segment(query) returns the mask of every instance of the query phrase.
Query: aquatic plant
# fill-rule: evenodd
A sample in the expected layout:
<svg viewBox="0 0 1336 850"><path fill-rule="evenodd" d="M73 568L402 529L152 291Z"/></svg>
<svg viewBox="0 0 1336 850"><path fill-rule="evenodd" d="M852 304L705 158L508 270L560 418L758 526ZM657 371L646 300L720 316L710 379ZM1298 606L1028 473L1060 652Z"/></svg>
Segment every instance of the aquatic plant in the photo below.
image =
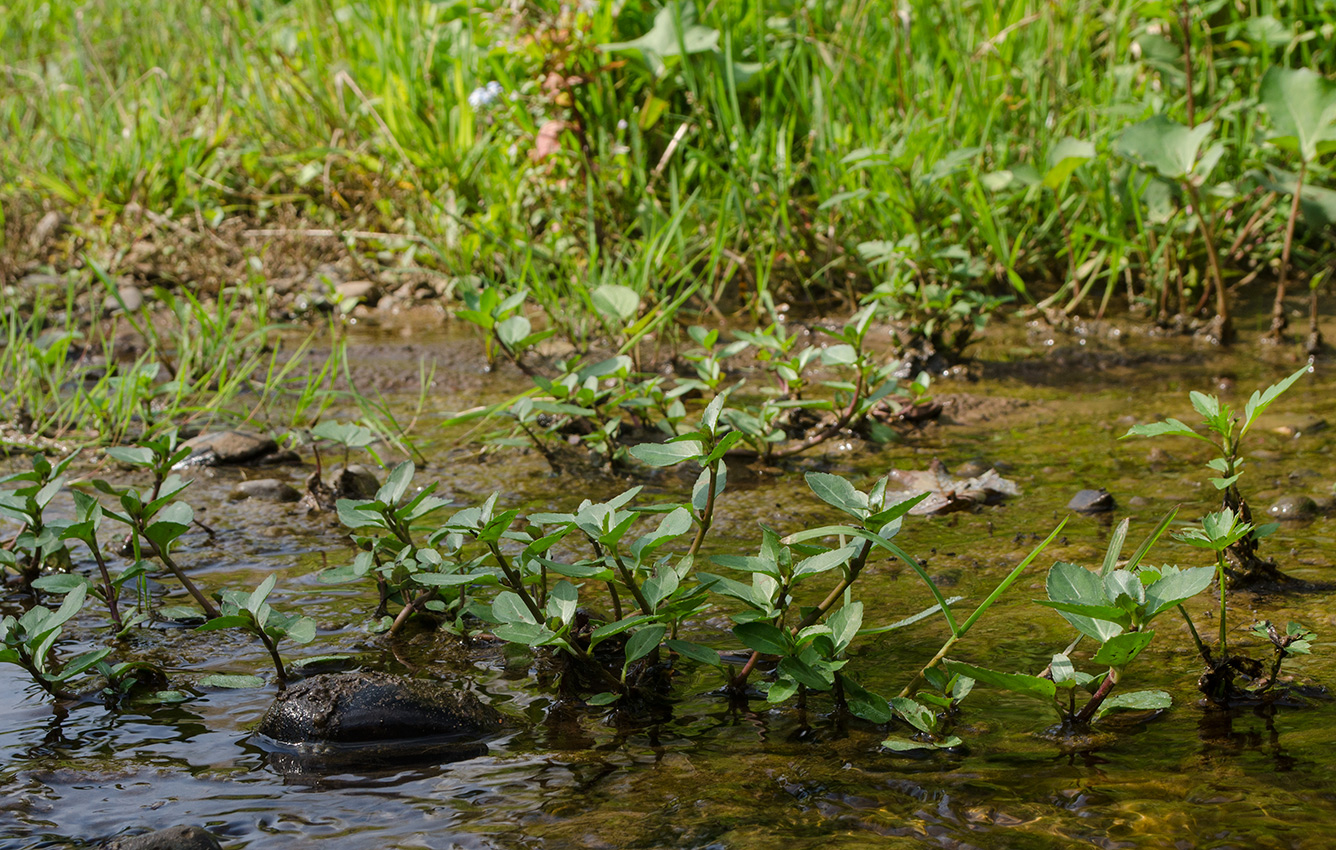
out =
<svg viewBox="0 0 1336 850"><path fill-rule="evenodd" d="M1199 526L1176 533L1178 539L1192 546L1209 550L1215 554L1215 574L1219 585L1218 638L1214 651L1203 641L1195 624L1186 610L1180 609L1207 669L1199 681L1199 687L1208 698L1222 704L1244 697L1255 697L1272 689L1277 682L1283 660L1294 654L1308 654L1315 635L1299 624L1291 622L1282 636L1270 623L1253 624L1252 631L1270 641L1275 649L1274 659L1269 668L1261 662L1229 649L1229 610L1226 592L1227 552L1257 530L1227 507L1203 517ZM1235 686L1236 676L1242 674L1254 685L1246 689Z"/></svg>
<svg viewBox="0 0 1336 850"><path fill-rule="evenodd" d="M64 625L78 614L84 604L86 591L83 586L77 586L68 593L57 610L53 611L41 605L35 605L20 617L7 615L0 620L0 662L18 666L28 673L31 679L53 698L67 700L77 699L77 695L65 689L66 684L95 666L109 655L112 650L104 647L84 653L66 662L58 661L52 654L54 645L61 635Z"/></svg>
<svg viewBox="0 0 1336 850"><path fill-rule="evenodd" d="M1223 510L1218 517L1229 517L1228 527L1233 528L1235 523L1247 529L1235 535L1231 532L1223 551L1228 560L1222 568L1231 586L1240 587L1263 581L1283 581L1288 580L1272 560L1263 560L1258 554L1259 542L1277 529L1277 524L1253 526L1251 511L1237 484L1243 472L1242 443L1257 420L1281 394L1312 369L1308 365L1263 390L1254 391L1245 405L1241 421L1228 404L1222 404L1216 396L1193 391L1189 395L1192 404L1210 436L1199 433L1178 419L1172 418L1153 423L1132 426L1122 439L1135 436L1150 437L1175 436L1191 438L1211 445L1217 455L1206 464L1216 474L1208 479L1214 488L1222 492ZM1209 540L1222 539L1211 533Z"/></svg>
<svg viewBox="0 0 1336 850"><path fill-rule="evenodd" d="M271 574L252 591L223 590L221 597L221 609L218 616L197 627L198 632L234 628L250 633L260 639L269 655L275 668L276 680L280 690L286 686L289 674L278 651L278 641L285 639L304 644L314 640L317 624L310 618L278 611L269 604L268 599L276 584L276 574Z"/></svg>
<svg viewBox="0 0 1336 850"><path fill-rule="evenodd" d="M42 454L33 455L31 471L11 474L0 480L0 484L22 484L15 489L0 491L0 515L23 523L9 546L0 547L0 571L7 584L11 574L18 578L23 587L28 588L38 579L44 567L52 564L63 566L68 564L69 554L61 535L61 528L45 519L45 511L51 501L66 484L65 472L77 453L72 453L53 464Z"/></svg>
<svg viewBox="0 0 1336 850"><path fill-rule="evenodd" d="M1170 707L1169 694L1160 690L1112 693L1125 676L1126 668L1141 655L1156 635L1149 627L1155 618L1174 609L1186 613L1182 604L1207 588L1216 574L1211 566L1181 570L1172 566L1151 567L1142 561L1175 517L1177 510L1169 512L1124 564L1118 565L1130 520L1123 520L1111 537L1101 568L1097 572L1069 562L1058 562L1050 569L1045 583L1049 598L1036 603L1058 611L1079 633L1064 651L1054 654L1048 668L1040 674L1002 672L954 660L945 663L949 672L1044 701L1056 711L1063 732L1080 731L1112 711L1159 709ZM1070 656L1086 636L1099 643L1090 660L1104 669L1103 674L1090 674L1077 669Z"/></svg>

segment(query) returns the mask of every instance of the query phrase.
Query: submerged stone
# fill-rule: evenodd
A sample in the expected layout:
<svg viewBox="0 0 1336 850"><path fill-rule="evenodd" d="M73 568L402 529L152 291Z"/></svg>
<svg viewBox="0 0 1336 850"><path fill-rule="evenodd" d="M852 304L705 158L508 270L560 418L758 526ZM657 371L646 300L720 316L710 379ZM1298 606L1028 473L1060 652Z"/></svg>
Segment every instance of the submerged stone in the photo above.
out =
<svg viewBox="0 0 1336 850"><path fill-rule="evenodd" d="M363 671L316 675L295 685L279 695L260 723L258 733L280 747L278 766L286 772L306 772L326 767L357 765L383 766L427 760L450 761L483 755L488 751L483 739L501 729L500 714L472 694L436 682Z"/></svg>
<svg viewBox="0 0 1336 850"><path fill-rule="evenodd" d="M1305 520L1314 518L1319 512L1318 504L1312 498L1302 495L1286 495L1278 498L1267 509L1268 516L1281 520Z"/></svg>
<svg viewBox="0 0 1336 850"><path fill-rule="evenodd" d="M193 826L177 826L136 836L125 836L112 839L103 845L103 850L221 850L220 844L212 834L201 828Z"/></svg>
<svg viewBox="0 0 1336 850"><path fill-rule="evenodd" d="M277 451L277 444L273 439L240 431L205 432L180 444L193 452L178 464L177 468L247 463Z"/></svg>
<svg viewBox="0 0 1336 850"><path fill-rule="evenodd" d="M1096 513L1112 511L1117 506L1114 497L1103 488L1080 490L1070 501L1067 505L1068 509L1083 513Z"/></svg>
<svg viewBox="0 0 1336 850"><path fill-rule="evenodd" d="M290 502L295 502L301 499L301 493L289 484L278 479L265 478L267 479L254 479L240 482L231 496L235 499L253 499L265 501Z"/></svg>

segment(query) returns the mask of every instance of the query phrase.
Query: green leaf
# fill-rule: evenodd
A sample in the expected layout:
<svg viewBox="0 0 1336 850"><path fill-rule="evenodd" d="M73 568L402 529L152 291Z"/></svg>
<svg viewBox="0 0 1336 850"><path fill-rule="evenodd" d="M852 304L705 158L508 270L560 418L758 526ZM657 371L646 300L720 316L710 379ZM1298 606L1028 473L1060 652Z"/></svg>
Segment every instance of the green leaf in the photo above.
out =
<svg viewBox="0 0 1336 850"><path fill-rule="evenodd" d="M1059 611L1069 622L1075 619L1086 619L1115 624L1123 630L1132 625L1132 614L1123 608L1109 605L1087 605L1079 603L1069 603L1046 600L1033 600L1036 604ZM1085 634L1091 634L1077 626ZM1114 629L1115 634L1120 629Z"/></svg>
<svg viewBox="0 0 1336 850"><path fill-rule="evenodd" d="M606 284L596 287L590 294L591 302L596 310L606 318L624 325L634 319L639 312L641 299L638 293L629 287L613 284Z"/></svg>
<svg viewBox="0 0 1336 850"><path fill-rule="evenodd" d="M517 594L511 591L503 591L494 599L491 608L493 615L499 623L521 623L532 624L536 623L532 613Z"/></svg>
<svg viewBox="0 0 1336 850"><path fill-rule="evenodd" d="M600 626L592 631L590 639L591 647L608 638L635 628L643 624L656 620L656 615L638 614L617 621Z"/></svg>
<svg viewBox="0 0 1336 850"><path fill-rule="evenodd" d="M823 691L829 690L833 686L834 677L832 672L813 666L803 659L796 656L789 655L782 658L778 666L778 671L782 676L786 676L814 690Z"/></svg>
<svg viewBox="0 0 1336 850"><path fill-rule="evenodd" d="M669 2L655 16L653 25L649 32L634 40L599 45L599 49L608 52L638 51L655 76L662 75L666 68L665 59L700 53L714 52L719 49L720 31L697 24L697 13L693 3Z"/></svg>
<svg viewBox="0 0 1336 850"><path fill-rule="evenodd" d="M698 440L683 440L685 441L659 444L650 443L633 446L628 450L631 456L652 467L661 467L670 466L688 460L700 458L705 452L704 445Z"/></svg>
<svg viewBox="0 0 1336 850"><path fill-rule="evenodd" d="M656 623L645 627L635 632L627 642L625 652L625 663L628 665L644 657L658 647L666 631L666 626Z"/></svg>
<svg viewBox="0 0 1336 850"><path fill-rule="evenodd" d="M1244 422L1240 430L1240 437L1247 432L1256 419L1285 391L1303 376L1309 373L1311 367L1306 365L1281 381L1269 387L1265 391L1253 393L1245 407L1244 416Z"/></svg>
<svg viewBox="0 0 1336 850"><path fill-rule="evenodd" d="M590 697L586 700L587 704L594 706L602 706L611 704L617 701L621 695L611 692L603 692Z"/></svg>
<svg viewBox="0 0 1336 850"><path fill-rule="evenodd" d="M252 617L238 614L216 617L195 628L199 631L209 631L233 628L251 629L253 625Z"/></svg>
<svg viewBox="0 0 1336 850"><path fill-rule="evenodd" d="M889 702L895 713L919 731L931 734L935 732L937 720L935 712L912 699L900 697L894 697Z"/></svg>
<svg viewBox="0 0 1336 850"><path fill-rule="evenodd" d="M842 680L846 701L850 710L854 715L870 722L881 724L889 722L895 716L888 700L862 687L858 682L847 676L842 676Z"/></svg>
<svg viewBox="0 0 1336 850"><path fill-rule="evenodd" d="M152 449L136 446L131 447L109 447L105 450L107 455L120 462L131 465L140 466L151 466L154 462L155 457Z"/></svg>
<svg viewBox="0 0 1336 850"><path fill-rule="evenodd" d="M376 501L391 507L397 505L405 493L413 477L415 470L415 466L412 461L404 461L397 465L388 477L386 482L378 491L376 495Z"/></svg>
<svg viewBox="0 0 1336 850"><path fill-rule="evenodd" d="M1134 711L1163 710L1172 706L1172 698L1168 693L1162 690L1148 690L1116 694L1106 699L1101 705L1096 714L1096 719L1102 718L1107 714L1118 711Z"/></svg>
<svg viewBox="0 0 1336 850"><path fill-rule="evenodd" d="M827 618L827 624L831 630L831 635L835 645L836 652L843 652L857 635L862 624L864 608L862 601L855 601L842 607Z"/></svg>
<svg viewBox="0 0 1336 850"><path fill-rule="evenodd" d="M1152 437L1161 436L1181 436L1193 438L1209 443L1210 439L1196 432L1179 420L1172 418L1159 422L1132 426L1123 438L1134 436Z"/></svg>
<svg viewBox="0 0 1336 850"><path fill-rule="evenodd" d="M767 692L767 701L771 704L779 704L792 697L798 691L798 683L790 678L781 678L771 684Z"/></svg>
<svg viewBox="0 0 1336 850"><path fill-rule="evenodd" d="M1314 162L1320 153L1331 148L1336 141L1336 85L1320 74L1306 68L1293 69L1273 66L1263 76L1260 88L1260 100L1267 112L1276 131L1270 142L1286 149L1296 151L1302 160L1308 163Z"/></svg>
<svg viewBox="0 0 1336 850"><path fill-rule="evenodd" d="M250 594L244 607L253 614L257 614L260 606L264 603L276 584L276 574L272 573Z"/></svg>
<svg viewBox="0 0 1336 850"><path fill-rule="evenodd" d="M248 675L211 674L203 677L196 683L201 687L206 687L230 689L246 689L263 687L265 683L263 679L257 676Z"/></svg>
<svg viewBox="0 0 1336 850"><path fill-rule="evenodd" d="M540 646L554 642L556 635L544 625L516 620L504 623L495 627L492 632L499 638L506 641L530 646Z"/></svg>
<svg viewBox="0 0 1336 850"><path fill-rule="evenodd" d="M947 660L945 664L950 672L969 677L979 682L1008 690L1023 695L1045 700L1051 702L1056 694L1056 686L1052 680L1026 674L1014 673L1003 673L963 663Z"/></svg>
<svg viewBox="0 0 1336 850"><path fill-rule="evenodd" d="M1191 129L1160 114L1143 122L1127 127L1118 138L1115 148L1120 155L1132 159L1165 177L1183 179L1194 173L1202 144L1212 132L1213 124L1209 120Z"/></svg>
<svg viewBox="0 0 1336 850"><path fill-rule="evenodd" d="M1110 607L1104 592L1103 584L1097 575L1077 565L1065 562L1057 562L1049 571L1046 581L1046 588L1051 601L1067 605L1081 605L1096 608ZM1089 616L1061 611L1063 617L1082 633L1102 642L1122 631L1121 627L1112 623L1094 619Z"/></svg>
<svg viewBox="0 0 1336 850"><path fill-rule="evenodd" d="M762 622L751 622L734 626L733 633L746 647L765 654L782 656L790 652L790 642L782 630L771 624Z"/></svg>
<svg viewBox="0 0 1336 850"><path fill-rule="evenodd" d="M861 549L862 543L853 543L837 549L829 550L807 558L795 565L793 572L795 580L808 576L823 573L847 563Z"/></svg>
<svg viewBox="0 0 1336 850"><path fill-rule="evenodd" d="M497 337L506 348L512 351L517 351L521 342L530 335L532 328L530 321L526 317L517 315L506 319L496 325L494 331Z"/></svg>
<svg viewBox="0 0 1336 850"><path fill-rule="evenodd" d="M556 583L549 594L547 601L547 615L557 618L564 626L571 622L578 607L578 591L570 582L563 580Z"/></svg>
<svg viewBox="0 0 1336 850"><path fill-rule="evenodd" d="M1094 663L1108 666L1117 669L1121 669L1137 657L1153 639L1154 631L1144 631L1142 632L1128 632L1111 638L1104 643L1092 659Z"/></svg>
<svg viewBox="0 0 1336 850"><path fill-rule="evenodd" d="M284 626L284 631L287 638L295 643L302 644L310 643L316 637L317 627L315 621L307 617L299 617Z"/></svg>
<svg viewBox="0 0 1336 850"><path fill-rule="evenodd" d="M670 650L688 659L714 667L723 667L723 662L717 650L689 641L673 639L666 641L664 645Z"/></svg>
<svg viewBox="0 0 1336 850"><path fill-rule="evenodd" d="M1048 157L1048 169L1043 178L1044 186L1055 191L1064 183L1079 166L1094 158L1096 154L1096 148L1092 143L1065 136L1050 151Z"/></svg>
<svg viewBox="0 0 1336 850"><path fill-rule="evenodd" d="M868 496L857 489L848 481L839 475L817 472L810 472L805 475L806 482L815 495L823 501L860 520L868 516Z"/></svg>
<svg viewBox="0 0 1336 850"><path fill-rule="evenodd" d="M1145 593L1145 606L1147 619L1165 611L1195 596L1210 586L1215 577L1216 571L1214 567L1205 566L1168 573L1147 587Z"/></svg>

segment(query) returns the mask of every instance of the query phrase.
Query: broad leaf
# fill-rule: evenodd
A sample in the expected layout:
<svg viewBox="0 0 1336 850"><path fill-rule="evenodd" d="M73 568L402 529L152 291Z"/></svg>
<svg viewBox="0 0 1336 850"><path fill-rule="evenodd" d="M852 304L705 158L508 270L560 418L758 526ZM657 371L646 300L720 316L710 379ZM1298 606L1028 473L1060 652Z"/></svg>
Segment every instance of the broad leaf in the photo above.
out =
<svg viewBox="0 0 1336 850"><path fill-rule="evenodd" d="M945 662L948 669L952 673L967 676L978 682L1003 688L1019 694L1045 700L1052 701L1056 693L1056 686L1052 680L1026 674L1014 673L1003 673L963 663L949 660Z"/></svg>
<svg viewBox="0 0 1336 850"><path fill-rule="evenodd" d="M805 475L807 484L819 499L862 521L868 514L868 497L854 487L850 482L838 475L816 472L810 472Z"/></svg>
<svg viewBox="0 0 1336 850"><path fill-rule="evenodd" d="M1129 632L1111 638L1104 643L1092 659L1094 663L1108 666L1117 669L1121 669L1137 657L1153 639L1154 631L1144 631L1142 632Z"/></svg>
<svg viewBox="0 0 1336 850"><path fill-rule="evenodd" d="M1116 694L1103 701L1096 714L1096 719L1102 718L1107 714L1118 711L1132 711L1163 710L1172 706L1172 698L1168 693L1162 690L1148 690Z"/></svg>
<svg viewBox="0 0 1336 850"><path fill-rule="evenodd" d="M1273 144L1297 152L1303 161L1311 163L1317 159L1320 153L1336 148L1336 85L1321 75L1306 68L1270 67L1261 80L1260 98L1276 130L1276 135L1268 140Z"/></svg>
<svg viewBox="0 0 1336 850"><path fill-rule="evenodd" d="M687 440L678 442L658 444L651 443L632 446L628 451L634 458L653 467L664 467L700 457L705 451L703 444L697 440Z"/></svg>
<svg viewBox="0 0 1336 850"><path fill-rule="evenodd" d="M1181 179L1193 174L1198 162L1198 154L1204 141L1212 133L1213 123L1208 121L1190 129L1161 114L1140 123L1127 127L1118 138L1115 147L1122 156L1132 159L1165 177Z"/></svg>

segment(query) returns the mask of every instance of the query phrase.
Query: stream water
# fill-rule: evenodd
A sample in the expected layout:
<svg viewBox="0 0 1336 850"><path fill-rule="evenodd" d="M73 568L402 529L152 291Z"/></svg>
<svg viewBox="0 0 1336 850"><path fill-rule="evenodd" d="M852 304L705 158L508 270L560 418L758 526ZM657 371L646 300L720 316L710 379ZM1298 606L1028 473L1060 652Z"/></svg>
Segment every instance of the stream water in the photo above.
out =
<svg viewBox="0 0 1336 850"><path fill-rule="evenodd" d="M226 499L247 470L201 471L189 499L216 534L189 533L179 557L206 588L254 586L272 570L280 574L277 604L298 607L322 627L314 643L286 650L294 658L346 652L364 666L447 680L474 688L510 718L509 731L482 757L447 765L310 777L285 777L248 736L273 697L273 688L228 690L197 685L205 673L266 673L267 658L259 645L234 633L145 628L130 638L123 653L157 660L190 699L180 704L109 709L88 704L60 712L12 666L0 666L0 848L93 847L121 832L189 823L209 828L229 848L783 848L1324 848L1336 845L1336 706L1319 686L1272 705L1223 711L1200 704L1194 686L1201 666L1182 623L1165 618L1144 660L1128 668L1128 688L1163 688L1174 696L1174 708L1073 742L1044 734L1055 720L1041 704L980 686L963 705L964 753L908 759L880 748L885 731L860 721L838 722L818 697L804 716L791 705L732 707L709 670L679 679L670 716L632 721L604 709L558 703L535 680L526 656L418 630L394 649L366 628L373 603L366 587L322 585L315 573L352 557L335 519L288 506ZM939 383L950 418L883 448L854 443L822 447L779 476L738 470L722 500L713 551L755 551L760 520L786 532L833 519L801 482L804 468L840 471L865 486L888 466L922 470L935 457L952 466L976 457L1003 464L1024 495L977 512L909 520L899 539L949 592L976 603L1064 515L1067 501L1082 487L1106 487L1133 520L1130 547L1175 503L1189 520L1216 506L1198 446L1182 440L1117 440L1129 423L1173 415L1194 422L1187 391L1209 389L1240 408L1249 393L1294 371L1294 363L1260 358L1248 342L1231 355L1185 343L1086 337L1035 340L1012 328L979 349L978 381ZM444 362L418 430L428 462L418 472L462 506L500 489L505 505L548 510L615 495L628 480L552 478L538 458L513 452L483 462L451 447L430 419L515 388L479 370L470 340L370 337L354 344L360 369L415 374L420 356ZM1315 424L1336 421L1333 376L1322 369L1286 394L1259 425L1243 485L1258 510L1283 493L1331 501L1336 431ZM1055 558L1097 567L1110 532L1110 518L1073 516L1061 538L952 654L978 664L1035 673L1067 642L1071 630L1055 613L1032 605ZM1294 593L1235 594L1240 644L1252 619L1297 620L1319 633L1316 651L1286 668L1301 684L1336 685L1336 656L1325 641L1336 632L1336 518L1326 511L1311 521L1287 524L1264 545L1287 572L1318 587ZM946 637L940 621L859 642L849 667L877 692L896 692ZM927 592L901 567L873 562L864 580L869 624L889 622L926 607ZM1199 551L1163 542L1152 559L1198 566ZM702 622L690 637L723 645L725 617ZM678 492L689 484L669 474L647 480L647 495ZM278 471L300 487L310 466ZM1207 598L1191 606L1207 618Z"/></svg>

